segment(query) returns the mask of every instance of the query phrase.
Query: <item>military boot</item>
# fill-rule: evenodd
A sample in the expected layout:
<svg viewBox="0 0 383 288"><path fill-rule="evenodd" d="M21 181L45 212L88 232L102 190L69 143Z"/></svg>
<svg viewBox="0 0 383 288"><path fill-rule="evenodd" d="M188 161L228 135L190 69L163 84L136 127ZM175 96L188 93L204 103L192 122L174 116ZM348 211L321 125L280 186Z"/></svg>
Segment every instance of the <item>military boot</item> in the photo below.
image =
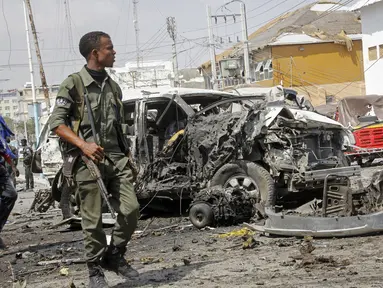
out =
<svg viewBox="0 0 383 288"><path fill-rule="evenodd" d="M104 274L102 269L99 264L93 263L88 263L87 266L88 266L89 274L89 288L109 288L108 284L106 282Z"/></svg>
<svg viewBox="0 0 383 288"><path fill-rule="evenodd" d="M101 265L104 269L115 272L117 274L119 274L126 278L131 278L138 277L139 273L133 268L131 266L126 260L124 257L124 255L126 251L126 247L118 247L111 245L106 252L101 263Z"/></svg>

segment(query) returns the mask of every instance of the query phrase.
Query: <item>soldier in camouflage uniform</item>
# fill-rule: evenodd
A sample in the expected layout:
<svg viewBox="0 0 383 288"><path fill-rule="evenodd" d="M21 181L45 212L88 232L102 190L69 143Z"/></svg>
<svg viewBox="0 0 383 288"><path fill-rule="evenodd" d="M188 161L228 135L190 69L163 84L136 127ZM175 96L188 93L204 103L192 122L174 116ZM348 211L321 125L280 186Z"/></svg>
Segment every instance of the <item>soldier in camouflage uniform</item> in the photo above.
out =
<svg viewBox="0 0 383 288"><path fill-rule="evenodd" d="M81 38L79 46L80 52L85 58L87 63L79 73L89 100L98 136L100 143L96 144L92 132L86 106L79 126L80 138L74 131L74 112L78 107L78 88L75 83L74 78L70 76L62 83L57 96L55 107L50 119L50 128L63 140L98 164L108 191L112 195L110 202L118 214L115 226L112 233L111 245L107 248L106 237L102 227L102 198L95 179L92 178L90 173L83 161L79 159L74 167L73 177L75 184L77 204L80 208L89 276L89 287L95 288L108 287L103 274L102 268L113 271L127 277L138 277L138 272L131 267L124 258L126 246L136 227L139 214L139 206L132 183L133 175L128 163L128 158L123 152L117 140L118 134L116 123L124 122L124 115L121 89L108 75L105 68L112 67L115 60L115 52L109 35L102 32L90 32ZM117 93L112 92L117 87Z"/></svg>
<svg viewBox="0 0 383 288"><path fill-rule="evenodd" d="M22 150L21 154L23 154L23 165L25 170L26 190L33 189L34 189L34 177L32 171L32 163L33 151L31 147L27 145L27 140L22 138L21 142Z"/></svg>

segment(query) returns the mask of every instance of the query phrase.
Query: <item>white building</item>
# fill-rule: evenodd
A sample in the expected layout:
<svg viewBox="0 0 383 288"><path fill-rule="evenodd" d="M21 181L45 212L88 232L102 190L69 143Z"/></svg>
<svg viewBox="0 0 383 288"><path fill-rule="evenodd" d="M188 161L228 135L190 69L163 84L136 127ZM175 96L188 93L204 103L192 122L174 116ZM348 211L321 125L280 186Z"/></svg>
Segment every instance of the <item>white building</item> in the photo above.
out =
<svg viewBox="0 0 383 288"><path fill-rule="evenodd" d="M150 87L171 87L174 76L172 62L170 61L145 61L138 68L136 62L127 62L124 67L110 69L109 73L114 80L120 85L122 89L142 89Z"/></svg>
<svg viewBox="0 0 383 288"><path fill-rule="evenodd" d="M369 95L373 94L378 95L383 95L382 75L383 75L383 52L383 22L381 18L383 14L383 0L361 0L350 9L354 10L358 10L361 12L361 16L363 39L362 38L363 46L363 51L365 78L366 94Z"/></svg>
<svg viewBox="0 0 383 288"><path fill-rule="evenodd" d="M0 94L0 113L2 116L11 118L14 120L19 120L20 96L19 92L16 90L12 90L14 91L2 92Z"/></svg>
<svg viewBox="0 0 383 288"><path fill-rule="evenodd" d="M24 88L19 91L21 95L20 100L21 103L20 108L20 114L25 116L27 119L33 116L33 101L31 84L28 81L24 86ZM42 87L36 87L36 100L39 105L39 112L42 114L46 114L45 95ZM57 94L59 89L59 85L50 85L49 88L49 94L51 106L53 105Z"/></svg>

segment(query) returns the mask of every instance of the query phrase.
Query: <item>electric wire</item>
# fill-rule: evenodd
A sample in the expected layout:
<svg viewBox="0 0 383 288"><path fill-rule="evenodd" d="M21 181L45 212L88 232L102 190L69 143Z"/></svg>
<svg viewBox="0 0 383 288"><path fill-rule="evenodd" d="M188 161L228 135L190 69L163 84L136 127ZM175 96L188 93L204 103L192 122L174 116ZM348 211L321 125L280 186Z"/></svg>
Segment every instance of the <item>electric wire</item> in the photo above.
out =
<svg viewBox="0 0 383 288"><path fill-rule="evenodd" d="M9 48L8 63L9 69L11 69L10 62L12 54L12 38L10 32L7 18L5 14L4 5L4 0L1 1L2 9L2 13L6 28L7 33L9 40Z"/></svg>

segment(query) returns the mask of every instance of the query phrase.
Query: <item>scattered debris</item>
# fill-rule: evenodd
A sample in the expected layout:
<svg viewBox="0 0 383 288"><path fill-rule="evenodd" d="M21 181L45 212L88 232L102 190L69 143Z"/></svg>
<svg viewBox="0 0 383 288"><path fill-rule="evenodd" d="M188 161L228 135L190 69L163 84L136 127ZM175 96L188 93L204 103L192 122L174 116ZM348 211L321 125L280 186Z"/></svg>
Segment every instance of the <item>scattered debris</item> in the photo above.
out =
<svg viewBox="0 0 383 288"><path fill-rule="evenodd" d="M68 286L70 288L76 288L76 286L73 281L73 278L72 278Z"/></svg>
<svg viewBox="0 0 383 288"><path fill-rule="evenodd" d="M51 191L50 189L40 189L35 193L35 197L33 202L30 208L30 211L33 211L43 213L47 211L52 205L54 208L54 201L55 201L52 196Z"/></svg>
<svg viewBox="0 0 383 288"><path fill-rule="evenodd" d="M180 251L182 247L181 245L175 244L172 248L173 252Z"/></svg>
<svg viewBox="0 0 383 288"><path fill-rule="evenodd" d="M227 188L223 189L222 186L213 186L215 187L205 188L194 194L193 201L190 206L190 212L189 217L192 223L198 228L203 228L210 225L221 226L225 226L236 225L250 220L256 214L255 206L257 199L251 195L243 188L235 187L237 188ZM201 221L201 211L205 214L206 219ZM214 217L210 217L205 209L209 209ZM193 209L201 210L198 215ZM204 204L207 208L199 207Z"/></svg>
<svg viewBox="0 0 383 288"><path fill-rule="evenodd" d="M27 251L23 253L22 254L21 258L23 259L27 259L34 254L34 253Z"/></svg>
<svg viewBox="0 0 383 288"><path fill-rule="evenodd" d="M149 264L160 263L164 261L164 259L162 258L146 257L144 257L140 259L141 263L145 265Z"/></svg>
<svg viewBox="0 0 383 288"><path fill-rule="evenodd" d="M62 276L68 276L69 274L69 268L65 267L64 267L60 269L59 274Z"/></svg>
<svg viewBox="0 0 383 288"><path fill-rule="evenodd" d="M42 261L38 262L37 265L42 266L48 265L63 264L68 265L75 264L79 264L86 263L86 260L81 258L75 258L73 259L60 259L56 260Z"/></svg>
<svg viewBox="0 0 383 288"><path fill-rule="evenodd" d="M27 281L25 280L21 282L20 281L14 282L13 281L13 286L11 287L16 288L26 288L27 286Z"/></svg>
<svg viewBox="0 0 383 288"><path fill-rule="evenodd" d="M251 249L261 244L260 242L255 240L251 235L248 234L242 237L242 238L244 241L242 247L244 249Z"/></svg>
<svg viewBox="0 0 383 288"><path fill-rule="evenodd" d="M187 266L191 264L191 262L190 258L184 258L182 259L185 266Z"/></svg>
<svg viewBox="0 0 383 288"><path fill-rule="evenodd" d="M255 235L255 232L250 230L246 228L241 228L243 229L235 230L234 230L230 232L222 234L217 235L218 238L223 238L238 237L242 237L250 235Z"/></svg>
<svg viewBox="0 0 383 288"><path fill-rule="evenodd" d="M326 264L327 267L343 267L347 266L351 264L350 260L346 259L340 260L340 261L335 259L334 256L322 256L324 255L316 256L311 253L316 249L312 243L312 237L305 237L303 244L299 246L300 255L289 257L295 260L301 260L301 262L297 264L296 268L310 268L316 265Z"/></svg>

